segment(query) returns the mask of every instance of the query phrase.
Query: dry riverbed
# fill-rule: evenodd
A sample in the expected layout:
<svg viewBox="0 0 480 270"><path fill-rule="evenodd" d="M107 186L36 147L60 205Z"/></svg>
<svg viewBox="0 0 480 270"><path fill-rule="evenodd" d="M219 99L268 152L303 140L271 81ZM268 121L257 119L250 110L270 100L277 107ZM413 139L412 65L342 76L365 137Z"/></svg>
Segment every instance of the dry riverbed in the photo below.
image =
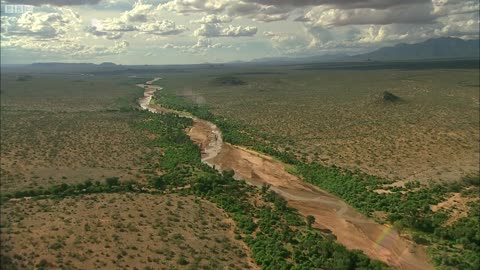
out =
<svg viewBox="0 0 480 270"><path fill-rule="evenodd" d="M214 124L191 116L194 121L193 127L189 130L188 134L193 141L201 146L202 152L202 161L220 170L234 170L236 178L247 180L248 184L257 185L268 184L275 191L282 195L291 207L296 208L303 215L313 215L316 220L314 226L320 229L326 229L336 235L338 242L344 245L348 248L361 250L370 257L384 262L397 269L414 270L424 270L433 269L424 248L401 236L394 230L387 226L379 224L361 214L340 199L305 182L299 178L287 172L284 164L272 158L250 150L223 142L220 131ZM143 108L155 113L167 111L157 105L149 105L153 93L162 87L152 85L148 82L144 85L138 85L145 89L145 98L140 100L140 104ZM186 114L177 112L184 116Z"/></svg>

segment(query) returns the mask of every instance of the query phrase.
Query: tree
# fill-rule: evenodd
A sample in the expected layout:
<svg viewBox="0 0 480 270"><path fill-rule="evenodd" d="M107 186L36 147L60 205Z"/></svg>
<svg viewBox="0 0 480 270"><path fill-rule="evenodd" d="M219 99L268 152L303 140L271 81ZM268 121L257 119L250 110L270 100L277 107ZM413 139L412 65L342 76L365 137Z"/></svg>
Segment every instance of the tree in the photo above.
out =
<svg viewBox="0 0 480 270"><path fill-rule="evenodd" d="M267 193L267 192L270 188L271 185L266 183L265 183L263 184L262 185L261 190L261 194L263 194L263 195Z"/></svg>
<svg viewBox="0 0 480 270"><path fill-rule="evenodd" d="M308 215L306 218L307 225L310 229L311 227L311 226L314 222L315 224L315 217L311 215Z"/></svg>
<svg viewBox="0 0 480 270"><path fill-rule="evenodd" d="M108 187L118 186L119 184L119 178L117 177L110 177L106 179L106 183Z"/></svg>
<svg viewBox="0 0 480 270"><path fill-rule="evenodd" d="M163 178L159 177L153 180L153 183L156 188L160 190L164 190L166 186L166 184Z"/></svg>

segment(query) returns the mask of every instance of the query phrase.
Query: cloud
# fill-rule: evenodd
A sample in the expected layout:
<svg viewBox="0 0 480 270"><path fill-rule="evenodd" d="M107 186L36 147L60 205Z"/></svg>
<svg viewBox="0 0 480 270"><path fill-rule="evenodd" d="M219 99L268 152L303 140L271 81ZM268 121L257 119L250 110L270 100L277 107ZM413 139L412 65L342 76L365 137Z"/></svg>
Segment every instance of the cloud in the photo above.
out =
<svg viewBox="0 0 480 270"><path fill-rule="evenodd" d="M136 32L160 36L177 35L188 30L188 27L181 25L176 25L176 23L170 20L152 20L152 17L156 16L155 12L156 10L152 4L144 4L141 2L136 2L131 9L124 12L119 17L113 18L108 18L101 20L94 19L91 26L86 28L86 32L95 36L104 37L107 39L118 39L123 37L123 33L128 32Z"/></svg>
<svg viewBox="0 0 480 270"><path fill-rule="evenodd" d="M325 47L328 43L333 41L335 37L331 31L321 26L317 25L313 26L311 26L306 29L308 33L311 38L311 43L310 41L309 47Z"/></svg>
<svg viewBox="0 0 480 270"><path fill-rule="evenodd" d="M82 5L92 5L97 4L103 0L6 0L7 3L16 4L29 5L33 5L37 6L44 5L65 6Z"/></svg>
<svg viewBox="0 0 480 270"><path fill-rule="evenodd" d="M226 15L221 15L209 14L211 15L207 15L198 20L194 20L190 22L193 23L200 23L204 24L221 23L228 23L232 21L232 19L230 16Z"/></svg>
<svg viewBox="0 0 480 270"><path fill-rule="evenodd" d="M160 4L160 8L171 11L183 13L195 12L218 13L227 10L231 13L237 13L246 15L248 13L254 17L254 13L263 13L258 9L264 7L282 9L284 14L297 8L317 6L328 6L343 9L361 8L384 9L396 6L423 3L430 3L432 0L273 0L187 0L173 0L164 4Z"/></svg>
<svg viewBox="0 0 480 270"><path fill-rule="evenodd" d="M163 36L172 35L177 35L189 29L185 26L181 25L176 25L175 22L168 20L163 20L161 21L157 21L148 23L144 23L140 25L137 29L141 32L151 34Z"/></svg>
<svg viewBox="0 0 480 270"><path fill-rule="evenodd" d="M95 24L96 28L100 31L107 32L124 32L135 31L136 27L132 24L126 21L121 18L107 18L103 20L96 20Z"/></svg>
<svg viewBox="0 0 480 270"><path fill-rule="evenodd" d="M422 3L427 3L432 0L277 0L273 1L269 0L242 0L245 2L251 2L266 5L286 6L295 7L318 6L333 6L341 8L365 8L384 9L396 6L403 5Z"/></svg>
<svg viewBox="0 0 480 270"><path fill-rule="evenodd" d="M105 46L80 44L80 43L73 40L65 40L61 42L51 42L28 39L14 39L2 43L2 47L7 48L20 48L26 50L38 52L44 54L51 54L56 56L61 55L67 58L89 58L87 59L103 56L121 54L125 53L130 44L126 41L121 41L115 42L113 46Z"/></svg>
<svg viewBox="0 0 480 270"><path fill-rule="evenodd" d="M191 47L195 49L199 49L206 48L204 49L215 48L228 48L232 46L226 46L220 43L214 43L211 39L202 37L199 37L196 44L195 44Z"/></svg>
<svg viewBox="0 0 480 270"><path fill-rule="evenodd" d="M392 22L398 22L403 23L408 21L410 23L432 20L433 16L425 16L417 11L418 16L410 15L407 13L400 14L403 12L415 11L418 5L428 6L432 6L431 0L278 0L274 1L270 0L175 0L159 5L159 9L180 13L196 13L201 12L209 14L208 16L223 16L219 13L225 13L233 17L241 17L250 18L256 21L265 22L270 22L287 20L292 12L318 7L320 11L333 10L335 14L329 19L332 25L341 24L348 24L349 20L345 19L351 15L355 16L355 20L360 24L368 24L370 15L374 15L377 21L371 20L375 25L377 22L388 21L389 15L394 15ZM297 17L296 21L305 21L309 20L308 16ZM332 17L336 15L342 16L343 20ZM214 23L214 21L209 22L205 20L205 23Z"/></svg>
<svg viewBox="0 0 480 270"><path fill-rule="evenodd" d="M232 46L222 44L213 42L212 39L207 38L203 37L199 37L196 43L189 45L175 45L170 43L166 44L161 48L166 49L174 49L179 50L185 53L188 53L198 55L205 55L210 49L231 48Z"/></svg>
<svg viewBox="0 0 480 270"><path fill-rule="evenodd" d="M80 16L69 8L55 7L50 13L44 12L25 13L17 17L2 16L2 30L1 34L2 48L11 49L21 49L42 54L60 55L69 58L92 58L101 56L117 54L126 52L129 45L128 41L117 41L112 45L108 46L94 45L88 45L82 39L84 31L99 36L105 36L110 39L116 39L120 38L114 33L106 33L94 26L90 27L86 29L82 26Z"/></svg>
<svg viewBox="0 0 480 270"><path fill-rule="evenodd" d="M1 3L34 4L43 7L36 7L33 13L17 14L2 14L1 35L2 47L29 50L29 56L35 52L53 54L78 57L123 53L128 51L130 39L135 46L135 52L142 50L139 55L145 55L156 48L168 48L191 54L208 54L217 49L225 48L217 52L227 54L227 49L246 48L237 57L251 57L271 52L281 55L303 55L342 52L364 51L401 42L418 42L432 37L451 36L465 38L478 38L480 1L476 0L169 0L69 0L5 0ZM219 37L252 37L247 39L225 39L228 45L217 43ZM89 21L82 21L78 14L83 16ZM207 59L213 59L216 55L211 54Z"/></svg>
<svg viewBox="0 0 480 270"><path fill-rule="evenodd" d="M273 15L268 14L264 14L260 13L253 17L253 19L257 21L268 22L280 21L288 19L289 15L288 13L280 14L271 14Z"/></svg>
<svg viewBox="0 0 480 270"><path fill-rule="evenodd" d="M450 1L444 0L432 0L432 4L434 9L434 14L440 17L442 16L446 16L458 14L474 13L478 13L480 9L480 2L477 0L448 0Z"/></svg>
<svg viewBox="0 0 480 270"><path fill-rule="evenodd" d="M2 16L2 38L14 38L29 37L37 39L54 39L59 38L76 29L79 21L78 14L68 9L60 9L55 12L50 13L40 12L34 12L36 13L28 12L23 14L19 17L12 17Z"/></svg>
<svg viewBox="0 0 480 270"><path fill-rule="evenodd" d="M303 36L298 35L289 33L281 33L275 32L267 31L263 33L265 37L270 40L273 48L277 50L281 54L296 54L305 52L309 48L307 48L309 41Z"/></svg>
<svg viewBox="0 0 480 270"><path fill-rule="evenodd" d="M180 13L202 12L213 13L217 13L223 11L227 5L232 1L229 0L174 0L163 4L159 4L158 9L160 9Z"/></svg>
<svg viewBox="0 0 480 270"><path fill-rule="evenodd" d="M231 25L225 26L218 24L202 24L194 33L195 36L214 37L239 37L252 36L257 33L257 27L247 26L235 26Z"/></svg>
<svg viewBox="0 0 480 270"><path fill-rule="evenodd" d="M147 17L152 11L153 6L149 4L144 4L141 2L136 2L131 10L127 11L126 11L122 14L121 18L123 21L134 22L145 22L147 21Z"/></svg>
<svg viewBox="0 0 480 270"><path fill-rule="evenodd" d="M285 20L289 17L289 13L291 10L291 8L281 7L273 5L246 4L245 3L241 4L234 4L227 9L231 14L239 15L251 18L256 21L269 22L277 21L281 20Z"/></svg>
<svg viewBox="0 0 480 270"><path fill-rule="evenodd" d="M328 8L322 7L313 8L303 17L304 21L310 21L316 25L331 27L349 25L370 25L368 24L383 25L397 23L413 24L416 23L430 23L436 19L436 17L433 13L433 6L430 4L419 4L415 5L405 5L393 7L389 9L379 10L367 8L347 9Z"/></svg>
<svg viewBox="0 0 480 270"><path fill-rule="evenodd" d="M115 40L119 39L123 37L123 33L121 32L111 32L101 31L95 26L88 26L85 28L85 32L98 37L104 37L107 39L111 40Z"/></svg>
<svg viewBox="0 0 480 270"><path fill-rule="evenodd" d="M241 16L251 18L257 21L270 22L280 20L284 20L288 18L288 12L293 9L269 4L267 5L263 5L256 3L244 1L232 0L174 0L160 5L157 7L162 10L179 13L205 13L216 16L224 16L222 15L217 15L224 12L232 17L236 17ZM204 21L207 23L214 23L212 22Z"/></svg>
<svg viewBox="0 0 480 270"><path fill-rule="evenodd" d="M479 14L477 13L472 13L468 14L456 14L439 19L438 25L433 31L435 36L452 36L462 38L470 39L474 38L478 39L480 31L479 27L480 23Z"/></svg>

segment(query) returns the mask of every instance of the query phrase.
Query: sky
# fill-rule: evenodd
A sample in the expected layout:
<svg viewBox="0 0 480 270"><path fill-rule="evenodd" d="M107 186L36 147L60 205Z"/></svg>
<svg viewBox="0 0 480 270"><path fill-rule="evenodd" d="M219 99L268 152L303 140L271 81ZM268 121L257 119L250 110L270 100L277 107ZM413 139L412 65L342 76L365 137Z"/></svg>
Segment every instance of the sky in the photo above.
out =
<svg viewBox="0 0 480 270"><path fill-rule="evenodd" d="M43 62L89 62L93 63L112 62L119 64L181 64L244 61L267 57L294 57L330 54L356 54L399 43L413 43L433 38L450 36L466 39L479 39L479 17L480 5L478 0L142 0L1 0L1 64Z"/></svg>

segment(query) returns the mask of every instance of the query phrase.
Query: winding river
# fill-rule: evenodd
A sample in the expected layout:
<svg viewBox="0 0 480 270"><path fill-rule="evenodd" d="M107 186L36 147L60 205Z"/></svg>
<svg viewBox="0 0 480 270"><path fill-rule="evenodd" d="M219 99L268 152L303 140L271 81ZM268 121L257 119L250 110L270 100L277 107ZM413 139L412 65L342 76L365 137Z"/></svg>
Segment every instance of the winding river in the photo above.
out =
<svg viewBox="0 0 480 270"><path fill-rule="evenodd" d="M216 125L183 112L168 109L150 103L155 92L163 88L152 83L162 78L156 78L145 83L136 85L144 89L144 97L139 99L139 103L142 108L153 113L160 113L169 112L193 119L193 125L188 134L192 140L199 145L202 151L202 161L210 166L220 170L234 170L236 179L243 179L249 184L259 186L263 184L269 184L273 190L285 198L289 206L295 208L304 216L311 215L315 217L315 222L314 226L324 231L332 232L337 238L338 242L350 249L357 249L362 251L370 257L384 262L397 269L414 270L425 270L434 269L429 261L424 247L415 244L410 240L402 236L392 228L378 223L361 214L339 198L305 182L296 176L287 172L286 165L270 157L248 149L223 142L221 133Z"/></svg>

